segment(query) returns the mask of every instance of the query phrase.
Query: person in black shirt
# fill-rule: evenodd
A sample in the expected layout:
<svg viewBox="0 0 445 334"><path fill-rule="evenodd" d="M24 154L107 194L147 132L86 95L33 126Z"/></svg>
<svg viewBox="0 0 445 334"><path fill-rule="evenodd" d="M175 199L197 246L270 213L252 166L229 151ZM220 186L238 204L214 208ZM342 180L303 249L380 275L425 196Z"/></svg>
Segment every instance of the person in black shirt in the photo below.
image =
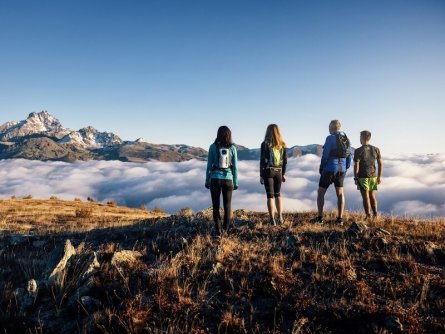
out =
<svg viewBox="0 0 445 334"><path fill-rule="evenodd" d="M285 182L285 176L287 161L287 152L286 145L281 136L278 126L275 124L270 124L267 128L264 140L261 145L260 172L260 180L261 184L264 184L267 196L267 204L269 215L269 223L275 226L283 223L282 210L282 202L280 192L282 182ZM278 214L278 221L275 220L275 206Z"/></svg>
<svg viewBox="0 0 445 334"><path fill-rule="evenodd" d="M373 217L377 217L378 209L377 201L375 192L377 191L377 185L381 183L381 179L383 167L380 151L378 148L369 144L371 137L371 133L365 130L360 133L360 141L362 145L361 147L355 150L354 157L354 179L358 189L361 193L363 201L363 205L367 218L371 218L370 211L372 207ZM376 162L377 160L378 170L376 175Z"/></svg>

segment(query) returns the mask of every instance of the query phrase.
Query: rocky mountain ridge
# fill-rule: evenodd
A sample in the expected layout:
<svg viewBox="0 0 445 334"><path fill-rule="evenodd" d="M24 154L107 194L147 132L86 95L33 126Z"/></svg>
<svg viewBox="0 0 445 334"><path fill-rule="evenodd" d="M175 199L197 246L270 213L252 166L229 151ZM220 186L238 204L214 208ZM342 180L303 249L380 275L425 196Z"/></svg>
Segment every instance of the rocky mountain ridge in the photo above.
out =
<svg viewBox="0 0 445 334"><path fill-rule="evenodd" d="M0 126L0 159L8 159L21 158L33 160L52 161L63 161L72 162L78 160L116 160L134 162L145 162L153 160L168 162L176 162L194 159L203 160L207 159L207 151L198 147L194 147L183 144L176 145L158 144L151 143L141 137L133 141L124 141L116 134L109 132L101 132L91 126L76 130L65 128L58 119L47 111L31 112L26 119L21 121L8 121ZM288 149L288 157L296 157L307 154L321 155L322 146L315 144L304 146L294 146ZM260 160L260 150L237 145L239 160Z"/></svg>

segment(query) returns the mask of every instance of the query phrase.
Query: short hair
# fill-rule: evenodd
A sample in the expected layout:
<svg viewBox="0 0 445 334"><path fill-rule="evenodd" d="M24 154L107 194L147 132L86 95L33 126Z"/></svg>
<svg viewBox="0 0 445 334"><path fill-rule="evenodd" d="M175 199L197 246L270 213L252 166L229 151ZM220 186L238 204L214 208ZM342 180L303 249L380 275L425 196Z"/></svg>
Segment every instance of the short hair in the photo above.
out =
<svg viewBox="0 0 445 334"><path fill-rule="evenodd" d="M371 138L371 132L366 130L362 131L360 133L361 138L365 140L365 141L369 141Z"/></svg>
<svg viewBox="0 0 445 334"><path fill-rule="evenodd" d="M329 125L329 128L330 130L339 131L341 127L341 124L339 120L332 120Z"/></svg>

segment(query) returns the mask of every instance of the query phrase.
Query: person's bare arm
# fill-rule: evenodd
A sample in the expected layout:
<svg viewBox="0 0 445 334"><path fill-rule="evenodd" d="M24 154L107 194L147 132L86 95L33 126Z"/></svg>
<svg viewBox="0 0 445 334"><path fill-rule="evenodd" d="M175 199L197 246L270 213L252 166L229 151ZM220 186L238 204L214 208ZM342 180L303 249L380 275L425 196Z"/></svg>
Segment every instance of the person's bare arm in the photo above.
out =
<svg viewBox="0 0 445 334"><path fill-rule="evenodd" d="M357 181L359 170L359 160L358 160L354 162L354 180L357 185Z"/></svg>
<svg viewBox="0 0 445 334"><path fill-rule="evenodd" d="M377 159L378 170L377 183L380 184L381 180L382 173L383 169L383 164L381 158Z"/></svg>

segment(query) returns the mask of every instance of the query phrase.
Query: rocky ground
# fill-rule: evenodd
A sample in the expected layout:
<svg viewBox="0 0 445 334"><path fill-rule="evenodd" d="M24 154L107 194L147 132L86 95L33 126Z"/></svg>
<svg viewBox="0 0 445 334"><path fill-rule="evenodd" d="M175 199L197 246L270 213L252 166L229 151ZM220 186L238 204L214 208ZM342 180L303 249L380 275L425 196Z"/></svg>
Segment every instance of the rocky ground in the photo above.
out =
<svg viewBox="0 0 445 334"><path fill-rule="evenodd" d="M94 229L90 231L41 234L8 234L0 237L0 325L4 333L32 332L45 333L186 333L445 333L445 220L419 221L386 217L373 222L363 222L362 215L348 215L348 222L343 228L330 224L316 226L310 223L313 213L287 214L285 224L277 227L265 225L266 215L239 210L235 212L233 228L220 238L214 236L209 210L192 215L185 209L181 215L143 220L134 225Z"/></svg>

